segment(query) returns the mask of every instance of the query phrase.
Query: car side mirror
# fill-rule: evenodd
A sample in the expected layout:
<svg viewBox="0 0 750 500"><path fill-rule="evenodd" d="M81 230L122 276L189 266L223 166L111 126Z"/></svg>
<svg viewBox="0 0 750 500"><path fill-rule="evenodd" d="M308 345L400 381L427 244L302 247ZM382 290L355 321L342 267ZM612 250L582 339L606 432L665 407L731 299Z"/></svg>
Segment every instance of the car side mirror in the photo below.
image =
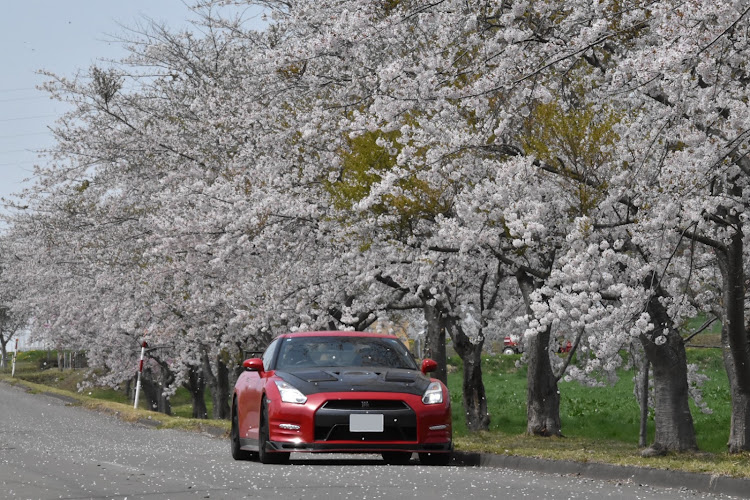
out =
<svg viewBox="0 0 750 500"><path fill-rule="evenodd" d="M437 362L433 360L428 358L429 359L424 359L421 364L421 372L424 374L437 370L438 366Z"/></svg>
<svg viewBox="0 0 750 500"><path fill-rule="evenodd" d="M255 371L261 373L264 371L263 362L261 358L253 358L243 361L243 367L248 371Z"/></svg>

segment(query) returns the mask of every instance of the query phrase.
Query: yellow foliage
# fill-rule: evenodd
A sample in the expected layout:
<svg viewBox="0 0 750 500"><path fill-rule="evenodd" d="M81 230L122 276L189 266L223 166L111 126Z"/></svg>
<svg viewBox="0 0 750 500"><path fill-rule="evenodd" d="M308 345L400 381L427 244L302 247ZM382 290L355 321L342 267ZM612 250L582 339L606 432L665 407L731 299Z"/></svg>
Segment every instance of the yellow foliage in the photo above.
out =
<svg viewBox="0 0 750 500"><path fill-rule="evenodd" d="M525 131L521 138L525 152L558 169L563 178L572 181L572 194L576 201L576 205L570 207L571 215L586 215L599 203L607 184L595 186L582 182L582 179L594 178L597 169L612 160L609 147L617 141L618 137L613 128L621 118L618 114L608 110L595 109L593 105L564 109L556 100L549 103L536 104L526 122Z"/></svg>
<svg viewBox="0 0 750 500"><path fill-rule="evenodd" d="M278 74L288 80L291 79L298 79L303 74L306 69L306 63L300 64L296 64L292 63L285 67L278 69L277 72Z"/></svg>
<svg viewBox="0 0 750 500"><path fill-rule="evenodd" d="M80 185L75 188L75 189L78 193L82 193L87 189L89 188L90 184L89 180L84 180Z"/></svg>
<svg viewBox="0 0 750 500"><path fill-rule="evenodd" d="M331 195L334 207L340 210L349 211L353 205L369 195L373 186L382 181L384 174L396 168L396 159L402 147L397 141L400 135L399 131L389 132L374 131L365 133L356 137L347 139L348 149L340 152L341 164L336 180L327 180L324 185L327 192ZM377 215L395 215L398 222L386 228L401 233L409 230L414 220L422 218L431 218L446 211L449 205L443 200L444 188L432 186L418 177L418 173L412 170L396 182L396 192L382 194L372 210Z"/></svg>

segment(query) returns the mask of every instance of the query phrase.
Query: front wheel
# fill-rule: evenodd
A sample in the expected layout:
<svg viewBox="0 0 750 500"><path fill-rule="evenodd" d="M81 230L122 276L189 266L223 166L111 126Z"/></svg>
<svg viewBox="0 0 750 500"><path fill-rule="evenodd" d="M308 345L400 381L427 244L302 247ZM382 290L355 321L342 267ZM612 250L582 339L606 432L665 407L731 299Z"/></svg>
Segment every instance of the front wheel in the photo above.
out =
<svg viewBox="0 0 750 500"><path fill-rule="evenodd" d="M238 460L249 460L253 458L252 452L241 449L238 418L236 404L233 404L232 408L232 412L230 436L230 446L233 459Z"/></svg>
<svg viewBox="0 0 750 500"><path fill-rule="evenodd" d="M450 453L434 453L424 452L419 454L420 463L424 465L445 466L449 464L450 460Z"/></svg>
<svg viewBox="0 0 750 500"><path fill-rule="evenodd" d="M516 354L516 351L512 348L508 347L503 350L503 354L507 355L511 355Z"/></svg>
<svg viewBox="0 0 750 500"><path fill-rule="evenodd" d="M269 464L279 464L287 462L290 456L290 452L271 452L267 451L266 446L269 440L269 422L267 408L264 400L261 407L261 419L259 433L259 450L258 455L260 463Z"/></svg>

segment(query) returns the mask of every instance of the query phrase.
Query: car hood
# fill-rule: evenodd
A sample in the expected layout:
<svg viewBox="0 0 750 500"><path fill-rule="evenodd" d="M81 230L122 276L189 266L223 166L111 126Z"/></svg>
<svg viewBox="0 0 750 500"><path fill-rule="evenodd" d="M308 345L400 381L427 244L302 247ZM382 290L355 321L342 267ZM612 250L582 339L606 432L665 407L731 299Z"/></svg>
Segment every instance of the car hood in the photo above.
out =
<svg viewBox="0 0 750 500"><path fill-rule="evenodd" d="M276 374L305 394L312 394L324 392L350 392L348 391L406 393L422 396L426 390L431 380L419 371L400 369L333 368L329 369L306 369L283 371L277 371Z"/></svg>

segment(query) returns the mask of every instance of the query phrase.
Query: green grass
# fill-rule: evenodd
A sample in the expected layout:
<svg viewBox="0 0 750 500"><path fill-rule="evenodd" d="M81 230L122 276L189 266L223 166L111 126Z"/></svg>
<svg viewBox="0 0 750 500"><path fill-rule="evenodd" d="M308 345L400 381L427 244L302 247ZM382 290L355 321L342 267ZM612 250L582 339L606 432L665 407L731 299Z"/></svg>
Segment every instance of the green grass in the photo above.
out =
<svg viewBox="0 0 750 500"><path fill-rule="evenodd" d="M520 356L497 355L483 358L483 377L491 422L490 430L513 434L524 432L526 427L526 367L516 368L515 364ZM456 369L449 369L448 382L451 398L455 435L460 436L468 435L463 411L462 398L462 364L460 358L453 356L448 363Z"/></svg>
<svg viewBox="0 0 750 500"><path fill-rule="evenodd" d="M691 348L687 351L689 363L697 364L710 379L703 384L703 397L713 412L709 414L702 413L691 403L699 453L670 453L666 457L642 458L638 446L640 423L640 410L633 394L633 373L622 370L615 386L596 388L584 387L577 383L560 382L559 387L561 397L560 412L564 438L541 438L526 435L526 368L514 366L520 355L483 357L484 380L491 420L489 432L471 433L467 431L463 414L461 361L457 357L451 358L449 380L453 410L455 440L457 448L462 450L588 462L593 461L623 465L644 466L750 478L750 453L730 455L726 452L730 424L731 404L727 378L720 349ZM654 439L653 410L648 421L648 443Z"/></svg>
<svg viewBox="0 0 750 500"><path fill-rule="evenodd" d="M177 389L176 393L170 399L173 415L188 418L192 418L192 400L189 391L182 387ZM205 397L208 416L213 415L213 402L212 402L210 390L207 387Z"/></svg>
<svg viewBox="0 0 750 500"><path fill-rule="evenodd" d="M689 345L696 346L720 347L721 329L722 325L721 321L717 320L712 323L708 328L690 340ZM688 320L683 324L681 330L685 338L699 329L706 322L706 315L702 314Z"/></svg>
<svg viewBox="0 0 750 500"><path fill-rule="evenodd" d="M706 451L719 453L726 451L729 434L729 428L731 416L731 398L728 379L723 363L721 349L688 349L688 360L700 367L702 372L710 378L702 386L703 397L713 414L704 414L691 405L699 448Z"/></svg>
<svg viewBox="0 0 750 500"><path fill-rule="evenodd" d="M610 387L585 387L575 382L559 382L560 399L560 410L563 434L567 437L617 441L637 445L640 426L640 410L633 391L633 374L629 371L621 371L617 383ZM526 432L526 367L516 368L515 363L520 356L499 356L483 358L484 381L491 421L489 431L513 435L522 434ZM729 433L730 403L728 383L721 359L721 352L716 349L688 349L689 362L698 364L710 378L703 386L703 397L713 411L709 416L692 407L699 449L713 453L725 452ZM459 359L453 357L450 362L458 367L449 376L449 385L453 407L454 428L457 436L462 437L468 435L463 416L462 397L462 376ZM648 439L653 439L654 425L652 412L648 422Z"/></svg>

